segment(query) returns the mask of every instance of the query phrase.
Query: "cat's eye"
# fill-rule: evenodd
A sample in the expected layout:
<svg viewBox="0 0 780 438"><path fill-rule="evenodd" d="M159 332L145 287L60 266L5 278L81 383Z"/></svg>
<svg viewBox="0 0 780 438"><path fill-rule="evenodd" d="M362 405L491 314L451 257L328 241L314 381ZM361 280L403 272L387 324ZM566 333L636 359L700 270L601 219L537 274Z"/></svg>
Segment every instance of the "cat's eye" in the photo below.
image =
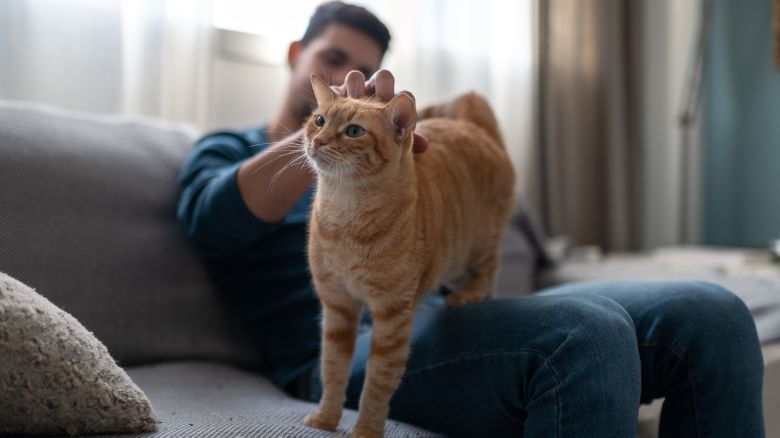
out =
<svg viewBox="0 0 780 438"><path fill-rule="evenodd" d="M319 127L322 127L325 123L325 118L321 115L317 115L314 120L315 125Z"/></svg>
<svg viewBox="0 0 780 438"><path fill-rule="evenodd" d="M356 138L361 136L365 133L365 129L358 125L354 124L351 124L346 127L345 131L344 131L347 136L351 138Z"/></svg>

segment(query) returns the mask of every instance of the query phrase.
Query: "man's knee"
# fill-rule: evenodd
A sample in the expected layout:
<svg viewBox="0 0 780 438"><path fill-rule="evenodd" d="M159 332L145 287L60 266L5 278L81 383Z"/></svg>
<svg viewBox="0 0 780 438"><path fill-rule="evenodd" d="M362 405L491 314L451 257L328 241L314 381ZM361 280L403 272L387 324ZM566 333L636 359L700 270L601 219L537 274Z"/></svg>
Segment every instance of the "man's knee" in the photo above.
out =
<svg viewBox="0 0 780 438"><path fill-rule="evenodd" d="M674 291L658 310L659 332L652 335L656 337L669 337L669 341L680 345L683 354L696 356L702 360L710 360L721 365L718 369L741 370L760 373L763 364L754 321L744 302L732 292L717 284L700 281L670 283ZM725 365L732 360L738 362L739 366L730 367Z"/></svg>
<svg viewBox="0 0 780 438"><path fill-rule="evenodd" d="M638 367L638 351L635 328L631 318L624 308L610 298L596 295L582 294L568 297L562 297L558 305L559 311L566 315L568 333L564 343L571 343L569 351L580 355L579 360L591 360L595 362L591 365L598 365L610 368L616 361L631 367Z"/></svg>
<svg viewBox="0 0 780 438"><path fill-rule="evenodd" d="M755 335L755 326L752 317L743 301L733 293L723 287L713 283L701 281L669 283L675 290L662 305L662 310L665 316L681 326L690 326L700 329L710 328L715 331L726 330L749 336Z"/></svg>
<svg viewBox="0 0 780 438"><path fill-rule="evenodd" d="M632 339L636 336L632 319L625 309L612 299L603 296L586 294L562 297L562 301L559 303L560 311L568 313L568 319L576 323L575 327L581 330L583 334L605 340L604 336L616 339Z"/></svg>
<svg viewBox="0 0 780 438"><path fill-rule="evenodd" d="M568 335L559 348L550 356L550 362L556 370L560 372L561 383L566 387L576 387L579 394L586 394L595 410L629 417L638 409L641 390L641 369L635 328L631 318L624 308L610 298L598 295L578 294L563 298L560 303L560 310L567 313L570 321L566 326L569 331Z"/></svg>

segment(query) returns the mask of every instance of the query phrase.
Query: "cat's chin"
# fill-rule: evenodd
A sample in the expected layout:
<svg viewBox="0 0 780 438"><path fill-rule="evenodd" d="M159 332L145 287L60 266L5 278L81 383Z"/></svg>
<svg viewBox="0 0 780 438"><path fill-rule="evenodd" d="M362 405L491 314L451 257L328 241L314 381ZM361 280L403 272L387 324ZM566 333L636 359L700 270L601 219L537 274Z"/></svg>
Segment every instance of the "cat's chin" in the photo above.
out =
<svg viewBox="0 0 780 438"><path fill-rule="evenodd" d="M339 175L338 168L333 164L328 162L323 159L309 158L310 162L319 177L338 178L344 175Z"/></svg>
<svg viewBox="0 0 780 438"><path fill-rule="evenodd" d="M308 155L308 160L315 170L317 175L331 178L346 179L350 176L350 173L345 166L330 161L325 157L318 155L314 156Z"/></svg>
<svg viewBox="0 0 780 438"><path fill-rule="evenodd" d="M316 157L308 156L308 159L310 163L314 168L318 174L322 175L323 174L330 174L335 173L335 166L331 163L320 157Z"/></svg>

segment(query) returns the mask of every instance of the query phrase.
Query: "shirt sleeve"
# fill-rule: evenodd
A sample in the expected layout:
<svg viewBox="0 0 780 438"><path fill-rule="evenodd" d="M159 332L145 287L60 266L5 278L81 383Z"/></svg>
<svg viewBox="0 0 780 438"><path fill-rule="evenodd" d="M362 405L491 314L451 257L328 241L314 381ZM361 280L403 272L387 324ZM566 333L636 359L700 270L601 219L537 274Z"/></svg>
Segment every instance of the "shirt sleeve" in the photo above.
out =
<svg viewBox="0 0 780 438"><path fill-rule="evenodd" d="M193 148L183 166L180 173L181 192L177 211L178 222L188 239L203 256L214 257L232 254L248 245L261 239L277 228L280 224L266 222L253 215L242 199L236 178L238 169L244 160L252 156L249 142L238 133L222 132L203 137Z"/></svg>

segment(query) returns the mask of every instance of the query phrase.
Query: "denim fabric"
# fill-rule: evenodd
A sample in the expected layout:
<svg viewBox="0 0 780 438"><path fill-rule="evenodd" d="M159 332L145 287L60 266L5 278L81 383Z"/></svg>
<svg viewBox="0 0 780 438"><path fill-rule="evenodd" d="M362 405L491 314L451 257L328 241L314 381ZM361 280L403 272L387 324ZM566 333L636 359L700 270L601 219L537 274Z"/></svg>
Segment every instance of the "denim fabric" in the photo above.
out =
<svg viewBox="0 0 780 438"><path fill-rule="evenodd" d="M442 295L433 293L424 299L416 313L411 353L402 382L392 399L390 417L455 437L635 437L638 406L665 396L660 428L660 437L763 437L761 398L763 362L753 320L741 300L720 286L699 282L617 282L576 284L549 289L528 297L494 300L455 309L444 309ZM365 375L365 366L370 344L370 325L366 325L359 336L348 391L347 407L356 408ZM317 366L309 373L308 399L318 401L322 389Z"/></svg>

